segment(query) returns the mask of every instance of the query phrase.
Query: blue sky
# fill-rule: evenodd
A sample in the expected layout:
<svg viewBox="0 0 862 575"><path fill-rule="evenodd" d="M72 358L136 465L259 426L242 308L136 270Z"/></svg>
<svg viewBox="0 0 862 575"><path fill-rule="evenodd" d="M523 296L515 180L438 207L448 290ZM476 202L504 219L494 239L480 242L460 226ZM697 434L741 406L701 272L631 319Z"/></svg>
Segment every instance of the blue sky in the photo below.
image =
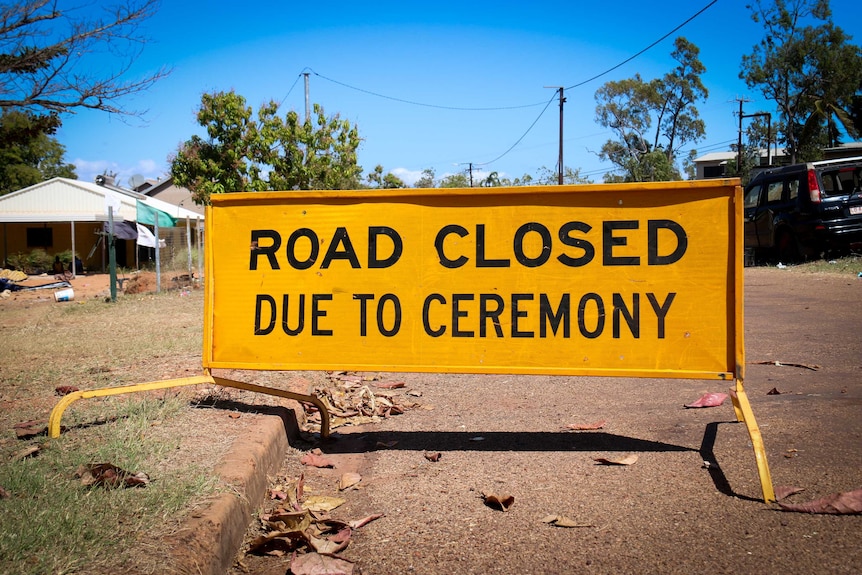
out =
<svg viewBox="0 0 862 575"><path fill-rule="evenodd" d="M115 172L122 186L136 173L152 179L168 174L170 157L192 134L205 134L194 118L202 93L234 89L255 109L270 99L282 102L282 112L306 110L302 72L310 72L310 101L356 124L363 140L358 161L367 172L378 164L410 183L427 167L440 176L465 170L471 162L478 173L494 171L511 178L537 173L542 166L555 170L558 155L559 109L556 100L541 113L556 91L545 86L574 86L627 60L709 5L711 0L580 2L549 0L412 3L408 2L238 2L187 0L182 2L164 1L156 16L145 22L142 32L151 38L131 71L133 78L169 66L173 73L146 92L123 102L127 108L147 111L143 118L123 118L89 110L66 116L57 137L66 147L66 160L76 164L79 178L91 181L104 170ZM701 153L725 150L737 139L736 98L746 97L745 113L772 111L772 105L737 78L741 59L762 38L763 28L752 20L743 0L718 0L695 19L644 54L591 82L564 92L564 164L599 182L611 166L597 158L598 149L612 135L595 122L595 92L604 82L640 75L649 80L672 70L673 39L681 35L697 45L707 70L702 79L711 94L698 108L707 126L707 138L693 146ZM857 0L832 0L833 20L859 44L862 40L862 11Z"/></svg>

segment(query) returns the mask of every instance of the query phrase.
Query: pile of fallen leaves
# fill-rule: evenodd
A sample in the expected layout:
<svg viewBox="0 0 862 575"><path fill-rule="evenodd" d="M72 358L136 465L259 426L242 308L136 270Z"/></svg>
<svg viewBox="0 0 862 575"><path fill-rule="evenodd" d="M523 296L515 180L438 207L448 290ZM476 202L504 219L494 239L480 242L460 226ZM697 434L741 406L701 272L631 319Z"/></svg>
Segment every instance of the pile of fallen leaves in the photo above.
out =
<svg viewBox="0 0 862 575"><path fill-rule="evenodd" d="M411 409L418 408L419 404L410 398L422 395L408 390L400 392L406 385L402 382L385 382L377 375L360 375L353 372L338 371L327 373L327 384L315 386L312 393L324 402L330 415L330 428L336 428L341 426L374 423L394 415L399 415ZM319 429L321 415L313 405L305 404L307 425Z"/></svg>
<svg viewBox="0 0 862 575"><path fill-rule="evenodd" d="M89 487L104 487L108 488L127 487L146 487L150 482L150 478L146 473L142 472L133 473L125 470L110 463L98 463L96 464L83 464L78 467L75 473L75 477L80 479L82 485Z"/></svg>
<svg viewBox="0 0 862 575"><path fill-rule="evenodd" d="M309 575L317 573L353 573L353 563L337 555L349 545L353 532L370 522L384 516L378 513L352 522L332 518L330 512L344 503L344 498L322 495L304 496L304 475L287 485L278 485L270 490L271 496L281 501L281 505L269 512L263 513L260 519L264 533L251 541L247 553L259 555L282 556L292 553L290 571L295 575Z"/></svg>

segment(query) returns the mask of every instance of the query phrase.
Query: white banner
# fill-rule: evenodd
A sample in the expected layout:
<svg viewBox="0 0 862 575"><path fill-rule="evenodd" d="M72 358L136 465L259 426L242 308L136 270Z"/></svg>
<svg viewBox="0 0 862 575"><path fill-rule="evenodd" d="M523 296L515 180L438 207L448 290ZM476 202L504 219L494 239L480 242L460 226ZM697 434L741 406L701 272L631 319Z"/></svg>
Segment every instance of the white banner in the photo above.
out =
<svg viewBox="0 0 862 575"><path fill-rule="evenodd" d="M154 234L145 226L139 223L138 222L137 227L138 235L137 244L142 246L154 248L156 244L156 240Z"/></svg>
<svg viewBox="0 0 862 575"><path fill-rule="evenodd" d="M121 201L120 197L116 194L107 189L104 190L105 214L108 215L109 213L109 207L112 208L113 217L119 219L119 214L121 207Z"/></svg>

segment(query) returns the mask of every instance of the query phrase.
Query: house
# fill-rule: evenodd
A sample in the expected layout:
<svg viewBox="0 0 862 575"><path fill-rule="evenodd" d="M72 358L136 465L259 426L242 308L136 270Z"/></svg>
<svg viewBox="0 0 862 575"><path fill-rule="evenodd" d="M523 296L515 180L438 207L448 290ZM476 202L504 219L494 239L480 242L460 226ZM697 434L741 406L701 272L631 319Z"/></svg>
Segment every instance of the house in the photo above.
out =
<svg viewBox="0 0 862 575"><path fill-rule="evenodd" d="M204 218L201 214L147 195L112 185L110 178L101 177L101 184L58 177L0 197L0 253L4 267L10 256L39 248L51 255L70 250L82 259L85 269L105 271L107 265L104 232L109 221L109 204L111 208L115 229L117 266L130 268L137 267L142 256L136 243L138 205L166 213L176 220L179 235L201 238ZM166 237L170 230L166 229L159 237ZM202 231L193 235L185 230ZM186 243L177 241L178 249Z"/></svg>
<svg viewBox="0 0 862 575"><path fill-rule="evenodd" d="M729 173L727 167L729 162L736 163L737 155L737 151L721 151L708 153L695 159L696 174L695 179L701 180L702 179L732 177L736 174ZM772 165L782 165L788 163L789 159L784 150L769 150L761 149L759 152L759 167L766 167Z"/></svg>
<svg viewBox="0 0 862 575"><path fill-rule="evenodd" d="M172 177L168 177L155 180L148 179L133 188L134 191L144 194L150 197L159 199L173 205L182 207L203 216L204 212L204 206L196 204L193 200L191 191L186 188L174 185Z"/></svg>
<svg viewBox="0 0 862 575"><path fill-rule="evenodd" d="M704 179L731 177L735 175L727 172L727 166L729 162L736 162L737 152L733 151L721 151L704 154L695 159L696 173L695 179ZM862 156L862 142L850 142L837 147L822 149L824 160ZM790 158L784 149L774 149L769 152L764 149L759 150L760 162L757 168L766 168L772 166L781 166L790 164Z"/></svg>

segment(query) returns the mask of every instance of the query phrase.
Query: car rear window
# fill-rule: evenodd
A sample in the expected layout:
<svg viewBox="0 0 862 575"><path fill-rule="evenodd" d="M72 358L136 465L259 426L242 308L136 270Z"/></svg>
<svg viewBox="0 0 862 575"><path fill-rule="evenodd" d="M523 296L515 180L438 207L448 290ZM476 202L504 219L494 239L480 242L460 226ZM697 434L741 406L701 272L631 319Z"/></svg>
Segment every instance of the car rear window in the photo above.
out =
<svg viewBox="0 0 862 575"><path fill-rule="evenodd" d="M860 183L860 171L862 171L862 166L845 166L821 171L822 192L824 196L832 196L849 195L854 191L859 189Z"/></svg>

